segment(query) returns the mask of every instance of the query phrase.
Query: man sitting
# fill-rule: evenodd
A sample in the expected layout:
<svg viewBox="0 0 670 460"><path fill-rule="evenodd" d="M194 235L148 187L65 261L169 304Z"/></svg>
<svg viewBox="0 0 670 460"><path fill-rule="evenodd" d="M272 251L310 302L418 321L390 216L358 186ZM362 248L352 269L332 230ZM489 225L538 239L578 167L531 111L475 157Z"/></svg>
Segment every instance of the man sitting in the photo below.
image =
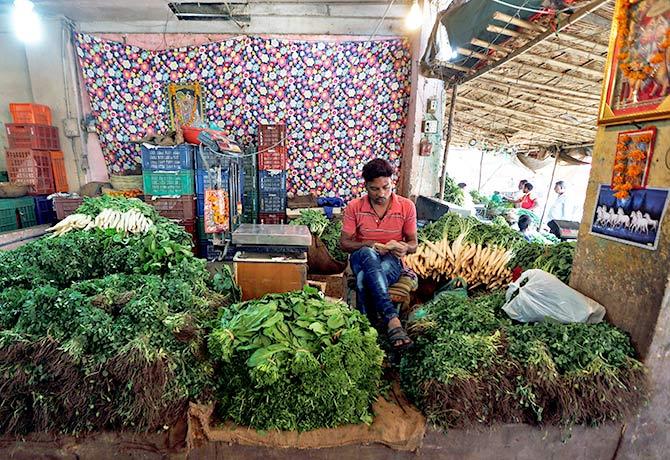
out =
<svg viewBox="0 0 670 460"><path fill-rule="evenodd" d="M344 221L340 243L343 250L352 254L350 258L350 264L357 281L357 308L373 320L380 316L386 325L389 341L396 350L403 349L413 344L402 327L398 316L398 312L389 295L389 286L397 282L401 275L403 268L401 258L416 251L418 243L417 239L416 210L413 202L394 193L392 178L395 169L387 160L376 159L367 163L363 168L362 174L365 181L367 195L351 201L346 208L344 214Z"/></svg>

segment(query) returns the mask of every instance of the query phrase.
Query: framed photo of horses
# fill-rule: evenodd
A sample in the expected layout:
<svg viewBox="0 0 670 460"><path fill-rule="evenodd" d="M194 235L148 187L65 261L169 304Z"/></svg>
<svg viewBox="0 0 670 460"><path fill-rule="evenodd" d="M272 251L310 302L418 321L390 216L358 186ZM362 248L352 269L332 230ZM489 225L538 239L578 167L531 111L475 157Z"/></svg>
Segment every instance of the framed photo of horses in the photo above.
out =
<svg viewBox="0 0 670 460"><path fill-rule="evenodd" d="M616 191L609 185L602 184L600 188L591 226L590 233L600 237L651 250L655 250L658 246L661 225L667 209L668 189L649 188L631 191L628 198L622 199L616 197Z"/></svg>
<svg viewBox="0 0 670 460"><path fill-rule="evenodd" d="M666 118L670 117L670 2L666 0L617 0L608 53L609 58L607 63L598 119L598 124L605 125Z"/></svg>

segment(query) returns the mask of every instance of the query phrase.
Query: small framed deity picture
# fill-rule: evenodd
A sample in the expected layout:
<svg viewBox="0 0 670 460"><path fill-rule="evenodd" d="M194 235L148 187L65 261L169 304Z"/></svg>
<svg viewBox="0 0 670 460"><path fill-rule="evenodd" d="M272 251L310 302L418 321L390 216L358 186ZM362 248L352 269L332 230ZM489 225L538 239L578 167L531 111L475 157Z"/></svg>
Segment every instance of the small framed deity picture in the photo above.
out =
<svg viewBox="0 0 670 460"><path fill-rule="evenodd" d="M172 130L185 126L189 126L202 127L204 122L204 104L201 86L198 82L186 84L169 83L167 86L167 99L170 118L170 126Z"/></svg>
<svg viewBox="0 0 670 460"><path fill-rule="evenodd" d="M670 0L617 0L616 4L605 74L605 82L599 111L598 124L605 125L657 119L670 117Z"/></svg>
<svg viewBox="0 0 670 460"><path fill-rule="evenodd" d="M648 127L640 130L620 132L617 138L617 143L612 175L611 187L615 192L615 196L620 199L624 199L628 197L630 191L645 188L647 184L650 163L653 155L657 131L655 127Z"/></svg>

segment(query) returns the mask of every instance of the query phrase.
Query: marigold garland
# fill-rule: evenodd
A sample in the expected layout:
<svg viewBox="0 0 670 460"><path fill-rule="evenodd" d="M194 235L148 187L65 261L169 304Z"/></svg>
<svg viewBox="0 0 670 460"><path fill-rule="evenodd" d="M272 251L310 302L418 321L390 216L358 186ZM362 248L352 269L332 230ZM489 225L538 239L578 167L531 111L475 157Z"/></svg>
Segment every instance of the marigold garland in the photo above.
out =
<svg viewBox="0 0 670 460"><path fill-rule="evenodd" d="M619 136L616 149L611 186L615 192L614 196L619 199L625 199L629 197L630 190L642 186L643 175L646 168L648 153L653 138L652 134L644 133L637 135L632 135L624 134Z"/></svg>

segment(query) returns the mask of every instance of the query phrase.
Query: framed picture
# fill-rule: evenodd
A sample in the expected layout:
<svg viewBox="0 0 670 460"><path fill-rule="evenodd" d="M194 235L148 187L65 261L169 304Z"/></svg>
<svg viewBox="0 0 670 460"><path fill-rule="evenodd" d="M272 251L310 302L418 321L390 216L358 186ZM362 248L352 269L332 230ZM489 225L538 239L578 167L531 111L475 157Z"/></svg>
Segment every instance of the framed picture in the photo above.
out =
<svg viewBox="0 0 670 460"><path fill-rule="evenodd" d="M649 167L653 155L657 129L654 126L639 130L620 132L617 138L617 145L612 175L611 187L615 192L615 196L620 199L627 198L631 190L641 189L646 187L648 179Z"/></svg>
<svg viewBox="0 0 670 460"><path fill-rule="evenodd" d="M666 0L617 0L608 53L609 59L606 65L605 80L598 118L598 125L621 124L633 121L643 121L670 117L670 2Z"/></svg>
<svg viewBox="0 0 670 460"><path fill-rule="evenodd" d="M191 126L200 127L204 126L204 103L200 83L196 82L189 84L168 83L167 88L167 98L170 117L170 125L173 130L183 126Z"/></svg>
<svg viewBox="0 0 670 460"><path fill-rule="evenodd" d="M600 237L651 250L655 250L658 246L661 225L666 211L668 198L668 189L651 188L631 191L629 197L624 200L617 198L613 189L608 185L601 185L599 191L590 233Z"/></svg>

